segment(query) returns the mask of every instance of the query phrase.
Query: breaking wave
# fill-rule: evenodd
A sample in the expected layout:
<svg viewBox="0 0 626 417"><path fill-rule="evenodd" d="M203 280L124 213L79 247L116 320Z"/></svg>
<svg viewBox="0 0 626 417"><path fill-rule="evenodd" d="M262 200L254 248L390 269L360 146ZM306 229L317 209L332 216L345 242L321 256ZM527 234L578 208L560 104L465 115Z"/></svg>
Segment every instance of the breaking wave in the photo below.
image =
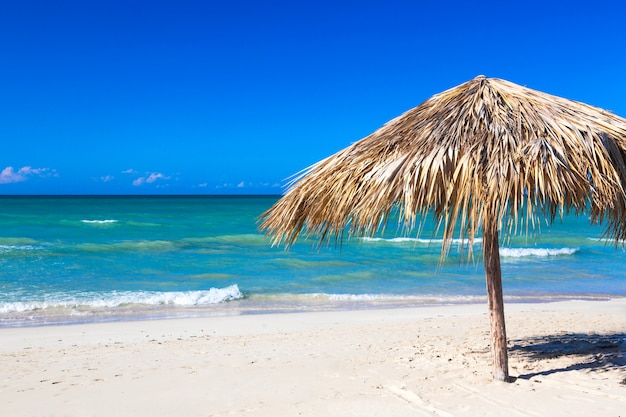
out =
<svg viewBox="0 0 626 417"><path fill-rule="evenodd" d="M198 306L216 304L244 298L237 284L222 288L212 288L208 290L196 291L166 292L144 291L137 291L79 294L62 298L43 300L0 303L0 313L10 313L50 309L111 308L135 305L160 306L166 305L179 306Z"/></svg>
<svg viewBox="0 0 626 417"><path fill-rule="evenodd" d="M102 220L81 220L82 223L99 225L117 223L118 221L119 220L111 219L106 219Z"/></svg>
<svg viewBox="0 0 626 417"><path fill-rule="evenodd" d="M500 255L503 257L513 258L530 257L544 257L565 256L569 256L574 254L579 251L579 248L500 248Z"/></svg>

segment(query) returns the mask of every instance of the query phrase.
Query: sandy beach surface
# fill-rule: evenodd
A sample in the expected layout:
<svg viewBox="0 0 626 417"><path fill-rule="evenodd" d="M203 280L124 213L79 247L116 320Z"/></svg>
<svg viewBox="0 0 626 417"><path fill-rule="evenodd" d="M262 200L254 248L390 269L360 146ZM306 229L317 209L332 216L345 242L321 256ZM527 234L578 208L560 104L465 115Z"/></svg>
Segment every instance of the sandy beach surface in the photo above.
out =
<svg viewBox="0 0 626 417"><path fill-rule="evenodd" d="M377 310L251 315L0 329L0 415L8 417L29 416L415 416L626 416L626 298L607 301L576 301L536 304L506 304L512 383L492 382L488 318L485 305L464 305Z"/></svg>

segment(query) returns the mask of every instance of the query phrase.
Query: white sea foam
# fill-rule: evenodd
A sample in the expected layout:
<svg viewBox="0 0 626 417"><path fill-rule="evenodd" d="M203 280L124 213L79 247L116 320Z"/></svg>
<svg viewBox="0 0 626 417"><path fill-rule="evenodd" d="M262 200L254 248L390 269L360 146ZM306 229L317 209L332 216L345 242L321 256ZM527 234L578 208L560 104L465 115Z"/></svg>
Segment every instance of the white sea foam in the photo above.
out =
<svg viewBox="0 0 626 417"><path fill-rule="evenodd" d="M612 241L610 238L606 237L588 237L585 239L593 241L608 243L611 243Z"/></svg>
<svg viewBox="0 0 626 417"><path fill-rule="evenodd" d="M84 219L86 220L81 220L82 223L91 224L109 224L116 223L119 221L114 219L94 220L90 220Z"/></svg>
<svg viewBox="0 0 626 417"><path fill-rule="evenodd" d="M386 238L381 238L363 237L362 240L366 242L379 242L400 243L411 242L423 244L439 244L443 243L443 239L435 239L413 238L406 237ZM468 243L468 239L464 239L456 238L451 241L453 244ZM474 238L474 244L482 242L482 238Z"/></svg>
<svg viewBox="0 0 626 417"><path fill-rule="evenodd" d="M39 249L39 247L32 245L0 245L0 251L8 252L11 251L30 251L34 250Z"/></svg>
<svg viewBox="0 0 626 417"><path fill-rule="evenodd" d="M423 241L421 239L405 237L387 238L379 238L367 237L363 237L362 240L368 242L390 242L394 243L415 242L419 242Z"/></svg>
<svg viewBox="0 0 626 417"><path fill-rule="evenodd" d="M216 304L243 298L244 297L237 284L222 288L212 288L208 290L200 291L168 292L155 292L149 291L133 292L129 291L125 292L96 293L64 298L50 299L43 301L19 302L0 303L0 313L9 313L40 310L52 308L67 308L71 309L82 308L112 308L131 305L147 305L198 306Z"/></svg>
<svg viewBox="0 0 626 417"><path fill-rule="evenodd" d="M567 256L572 255L579 251L579 248L500 248L500 255L503 257L513 258L530 257L544 257L563 256Z"/></svg>
<svg viewBox="0 0 626 417"><path fill-rule="evenodd" d="M416 304L463 303L481 302L485 296L463 295L406 295L384 294L327 294L328 299L332 301L349 302L392 302L401 303L410 302Z"/></svg>
<svg viewBox="0 0 626 417"><path fill-rule="evenodd" d="M419 295L375 294L322 294L321 293L304 295L314 299L326 299L330 301L341 303L372 304L413 305L461 304L465 304L482 303L486 301L486 295L460 294L423 294ZM587 300L607 300L607 295L581 294L574 295L568 294L530 294L526 295L505 295L504 299L509 302L545 302L576 299Z"/></svg>

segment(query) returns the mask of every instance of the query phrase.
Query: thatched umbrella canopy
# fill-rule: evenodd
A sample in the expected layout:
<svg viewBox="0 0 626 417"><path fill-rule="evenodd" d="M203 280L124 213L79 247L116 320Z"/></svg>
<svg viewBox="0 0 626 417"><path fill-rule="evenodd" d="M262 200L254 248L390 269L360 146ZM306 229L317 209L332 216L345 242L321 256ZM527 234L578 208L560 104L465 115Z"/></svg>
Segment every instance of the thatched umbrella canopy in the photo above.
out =
<svg viewBox="0 0 626 417"><path fill-rule="evenodd" d="M499 252L499 236L533 229L538 219L554 220L557 214L590 210L592 222L607 222L607 237L623 241L626 237L626 120L602 109L529 89L504 80L479 76L474 79L437 95L389 122L367 137L310 167L297 176L284 196L262 216L260 228L273 238L274 243L289 246L303 233L307 236L316 236L322 244L334 239L341 240L346 232L352 236L372 235L384 227L393 209L398 211L403 229L408 233L432 213L443 231L442 259L447 253L456 232L466 241L469 255L475 239L481 230L491 325L491 348L494 355L494 379L509 380Z"/></svg>

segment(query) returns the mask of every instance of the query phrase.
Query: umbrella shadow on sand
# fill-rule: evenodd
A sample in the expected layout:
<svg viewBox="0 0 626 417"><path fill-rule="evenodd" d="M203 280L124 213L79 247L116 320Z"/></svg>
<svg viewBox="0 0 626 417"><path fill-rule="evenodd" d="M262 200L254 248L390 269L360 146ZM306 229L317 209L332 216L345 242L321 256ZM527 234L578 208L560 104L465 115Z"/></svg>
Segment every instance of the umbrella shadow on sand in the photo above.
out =
<svg viewBox="0 0 626 417"><path fill-rule="evenodd" d="M604 371L622 368L626 368L626 333L604 334L589 334L575 333L573 334L565 334L531 337L512 341L513 345L509 347L509 352L514 356L519 357L526 362L535 362L566 357L575 363L570 365L518 375L519 379L530 379L537 376L546 376L556 373L577 370ZM619 382L626 385L626 377Z"/></svg>

